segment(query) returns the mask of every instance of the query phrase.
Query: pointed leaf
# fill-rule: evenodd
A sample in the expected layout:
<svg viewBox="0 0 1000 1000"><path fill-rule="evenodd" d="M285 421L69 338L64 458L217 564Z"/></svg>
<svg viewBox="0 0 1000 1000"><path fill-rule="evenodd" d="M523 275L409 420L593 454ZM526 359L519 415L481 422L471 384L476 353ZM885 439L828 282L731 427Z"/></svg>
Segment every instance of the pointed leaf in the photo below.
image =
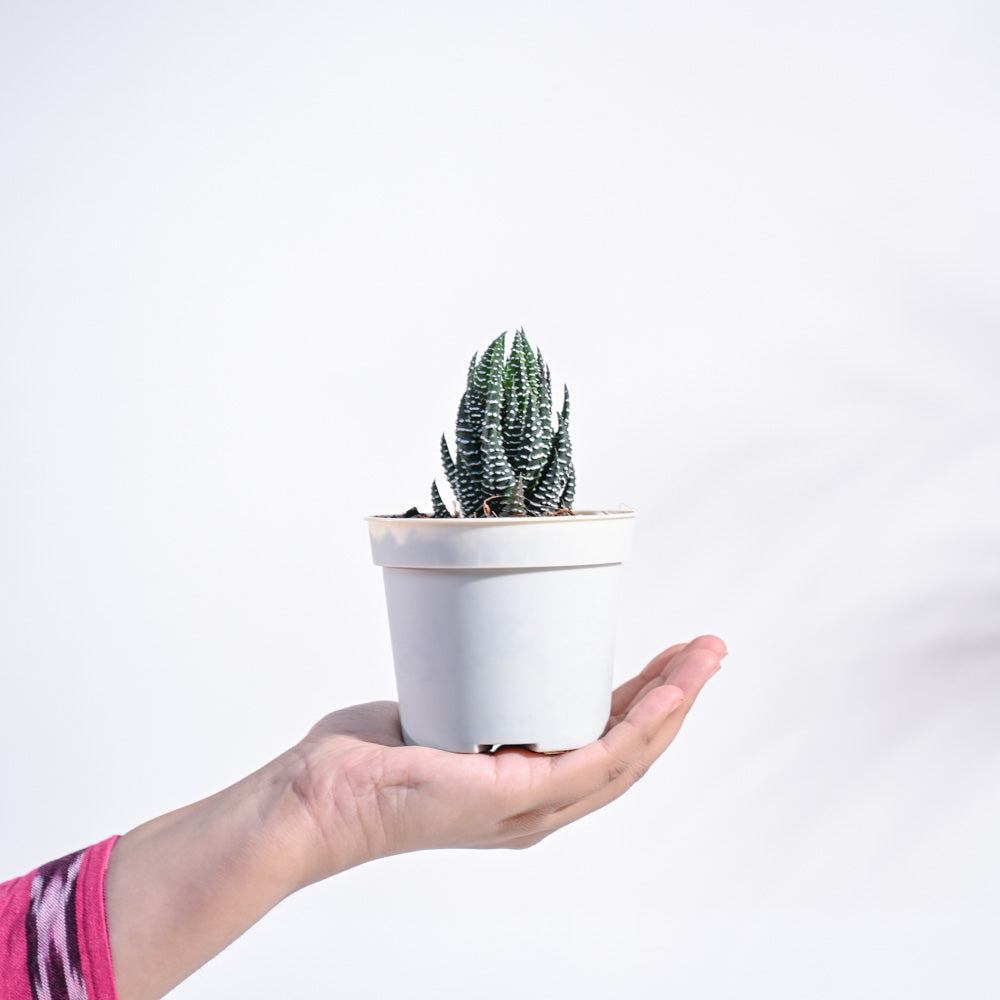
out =
<svg viewBox="0 0 1000 1000"><path fill-rule="evenodd" d="M432 483L431 494L434 518L450 518L451 516L446 507L441 497L435 479Z"/></svg>

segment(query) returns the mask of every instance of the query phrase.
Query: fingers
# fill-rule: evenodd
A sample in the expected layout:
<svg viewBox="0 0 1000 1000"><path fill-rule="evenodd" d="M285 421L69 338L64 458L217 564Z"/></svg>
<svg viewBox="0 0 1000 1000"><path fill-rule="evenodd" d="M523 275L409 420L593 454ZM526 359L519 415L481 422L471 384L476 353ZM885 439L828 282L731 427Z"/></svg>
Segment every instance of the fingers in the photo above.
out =
<svg viewBox="0 0 1000 1000"><path fill-rule="evenodd" d="M728 648L725 642L720 637L709 634L698 637L692 641L692 645L710 649L717 653L720 659L728 655Z"/></svg>
<svg viewBox="0 0 1000 1000"><path fill-rule="evenodd" d="M607 756L607 783L615 780L623 773L636 768L645 769L665 747L657 738L662 735L669 716L679 708L685 715L706 682L719 668L719 657L713 650L700 646L690 645L673 657L665 672L633 706L620 722L609 730L594 746L594 751L583 747L595 760L600 752ZM594 776L599 781L599 773Z"/></svg>
<svg viewBox="0 0 1000 1000"><path fill-rule="evenodd" d="M644 696L622 722L596 743L567 755L564 760L575 755L588 758L579 765L581 786L590 782L588 791L553 811L546 819L546 833L550 833L606 805L621 795L639 779L674 740L704 683L719 669L719 662L706 649L683 664L687 692L672 684L662 684Z"/></svg>
<svg viewBox="0 0 1000 1000"><path fill-rule="evenodd" d="M500 827L503 838L511 846L527 846L616 798L639 777L679 730L684 697L679 688L662 685L642 700L616 729L609 748L608 737L553 760L550 792L559 791L559 798L549 798L545 805L524 809L506 818ZM678 718L676 724L667 728L666 722ZM651 753L647 752L654 742L660 745ZM564 766L572 761L572 769Z"/></svg>
<svg viewBox="0 0 1000 1000"><path fill-rule="evenodd" d="M613 694L608 730L621 721L630 709L634 705L651 689L661 683L671 664L680 652L686 649L703 648L715 652L720 659L728 653L724 642L716 636L706 635L697 638L688 643L683 643L672 646L655 656L640 674L620 686Z"/></svg>
<svg viewBox="0 0 1000 1000"><path fill-rule="evenodd" d="M612 717L623 716L635 701L637 696L652 682L656 681L674 655L685 647L687 643L678 643L656 655L639 674L619 686L613 693L611 708Z"/></svg>
<svg viewBox="0 0 1000 1000"><path fill-rule="evenodd" d="M551 760L553 792L561 795L566 805L592 799L611 789L610 793L592 803L581 815L616 797L639 778L671 742L702 687L720 667L720 657L713 643L692 643L672 656L665 672L633 706L623 718L596 742Z"/></svg>

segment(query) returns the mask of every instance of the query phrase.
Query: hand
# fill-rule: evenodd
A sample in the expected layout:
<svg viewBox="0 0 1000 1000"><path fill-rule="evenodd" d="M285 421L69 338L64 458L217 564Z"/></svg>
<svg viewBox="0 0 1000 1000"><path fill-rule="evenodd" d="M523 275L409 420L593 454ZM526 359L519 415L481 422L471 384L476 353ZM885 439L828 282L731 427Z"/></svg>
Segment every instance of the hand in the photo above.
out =
<svg viewBox="0 0 1000 1000"><path fill-rule="evenodd" d="M672 741L706 680L717 671L726 646L719 639L708 636L664 650L640 674L615 691L608 728L602 738L580 749L552 756L511 748L492 754L460 754L403 745L396 703L379 702L334 712L319 722L301 743L263 768L215 795L143 824L119 839L112 852L106 883L106 904L119 1000L156 1000L228 945L283 898L303 886L374 858L420 849L451 847L526 847L616 798L635 782Z"/></svg>
<svg viewBox="0 0 1000 1000"><path fill-rule="evenodd" d="M493 754L458 754L403 744L396 703L376 702L334 712L319 722L293 752L299 765L294 788L317 826L316 849L304 875L304 882L316 881L333 873L377 857L430 848L522 848L535 844L553 831L614 800L633 784L674 739L703 684L717 671L727 648L719 638L707 636L669 648L653 659L643 672L614 692L611 718L604 736L588 746L559 755L543 755L512 747Z"/></svg>

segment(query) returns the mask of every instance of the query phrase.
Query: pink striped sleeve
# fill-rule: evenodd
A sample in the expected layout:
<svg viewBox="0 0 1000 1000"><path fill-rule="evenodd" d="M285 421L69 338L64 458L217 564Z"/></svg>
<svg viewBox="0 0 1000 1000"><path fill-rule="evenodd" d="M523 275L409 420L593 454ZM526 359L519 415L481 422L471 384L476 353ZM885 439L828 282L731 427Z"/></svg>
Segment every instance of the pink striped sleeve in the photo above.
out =
<svg viewBox="0 0 1000 1000"><path fill-rule="evenodd" d="M111 850L117 838L113 837L94 846L49 863L24 876L0 885L0 996L5 1000L40 1000L55 996L67 1000L117 1000L116 996L105 907L105 878Z"/></svg>
<svg viewBox="0 0 1000 1000"><path fill-rule="evenodd" d="M80 872L76 904L83 975L88 989L88 1000L117 1000L105 904L105 880L112 848L117 839L116 835L86 850Z"/></svg>
<svg viewBox="0 0 1000 1000"><path fill-rule="evenodd" d="M28 978L27 957L25 934L25 918L30 906L32 874L0 884L0 996L6 1000L32 1000L32 993Z"/></svg>

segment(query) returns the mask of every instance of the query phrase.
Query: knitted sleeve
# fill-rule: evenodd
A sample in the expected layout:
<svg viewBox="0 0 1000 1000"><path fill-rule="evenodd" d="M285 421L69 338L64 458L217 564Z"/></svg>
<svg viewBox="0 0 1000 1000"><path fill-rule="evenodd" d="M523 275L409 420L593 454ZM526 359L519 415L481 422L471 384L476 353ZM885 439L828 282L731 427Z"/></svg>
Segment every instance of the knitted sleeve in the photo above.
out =
<svg viewBox="0 0 1000 1000"><path fill-rule="evenodd" d="M110 853L116 838L112 838L42 866L27 875L0 884L0 997L4 1000L116 1000L116 996L105 908L104 884Z"/></svg>

